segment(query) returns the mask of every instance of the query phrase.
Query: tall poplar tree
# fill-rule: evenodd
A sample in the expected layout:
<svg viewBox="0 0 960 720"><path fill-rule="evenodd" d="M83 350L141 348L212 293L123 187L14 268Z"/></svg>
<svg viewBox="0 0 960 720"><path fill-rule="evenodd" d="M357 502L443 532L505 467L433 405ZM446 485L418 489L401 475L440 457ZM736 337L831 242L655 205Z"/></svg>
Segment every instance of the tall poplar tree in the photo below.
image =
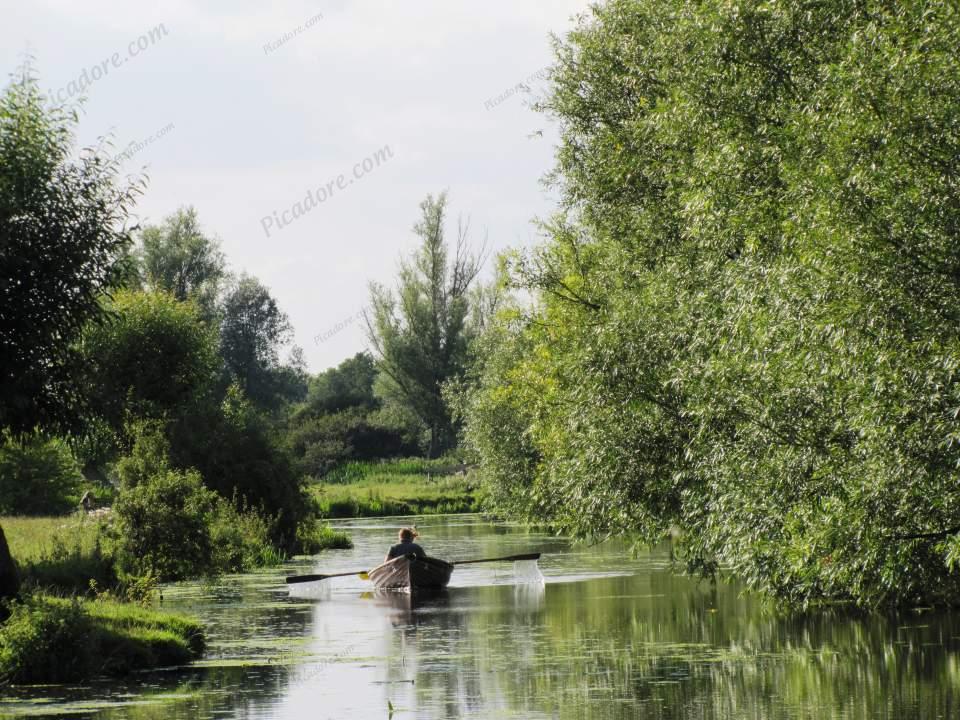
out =
<svg viewBox="0 0 960 720"><path fill-rule="evenodd" d="M470 289L482 266L482 258L471 254L468 244L469 223L459 223L456 241L451 253L445 234L447 195L443 193L435 198L429 195L420 205L422 215L414 230L421 240L420 246L409 259L402 261L395 291L378 284L371 285L371 307L367 314L368 336L378 360L384 392L407 405L423 422L429 433L428 454L434 458L454 444L455 433L450 414L441 393L444 384L465 371L472 329L470 322Z"/></svg>

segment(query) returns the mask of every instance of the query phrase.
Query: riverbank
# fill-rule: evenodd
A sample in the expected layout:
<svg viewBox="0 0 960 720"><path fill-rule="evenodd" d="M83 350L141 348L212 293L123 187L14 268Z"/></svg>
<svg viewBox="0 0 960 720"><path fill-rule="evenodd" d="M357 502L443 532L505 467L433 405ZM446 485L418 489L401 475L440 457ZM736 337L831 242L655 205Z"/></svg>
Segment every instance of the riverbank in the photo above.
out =
<svg viewBox="0 0 960 720"><path fill-rule="evenodd" d="M10 617L0 625L0 684L71 681L105 675L115 676L141 670L184 664L201 657L205 644L204 626L193 618L156 611L148 606L156 600L158 584L156 576L129 576L119 572L114 551L115 534L108 517L92 518L79 513L60 517L2 517L0 521L22 581L21 597L9 606ZM240 522L231 528L232 536L226 540L231 553L223 558L224 566L215 568L211 572L232 572L283 564L288 558L283 552L263 546L263 539ZM324 549L353 547L348 535L320 523L303 525L309 532L297 541L312 554Z"/></svg>
<svg viewBox="0 0 960 720"><path fill-rule="evenodd" d="M0 684L66 682L102 675L121 676L139 670L185 664L202 656L206 643L203 625L196 619L106 599L90 600L60 598L33 592L12 604L10 618L0 626Z"/></svg>
<svg viewBox="0 0 960 720"><path fill-rule="evenodd" d="M26 587L52 590L57 594L84 594L90 592L92 580L101 590L113 587L119 582L109 536L109 519L88 517L83 512L67 516L37 517L0 517L0 525L4 530L11 552ZM229 540L235 547L229 558L225 558L221 572L236 572L281 564L288 558L285 554L265 546L262 538L254 537L241 525L233 525ZM345 549L351 547L349 535L318 522L299 542L305 554L314 554L327 549Z"/></svg>
<svg viewBox="0 0 960 720"><path fill-rule="evenodd" d="M474 472L465 466L448 462L412 459L378 462L355 462L346 464L309 487L321 518L354 518L361 517L468 513L481 511L479 481Z"/></svg>

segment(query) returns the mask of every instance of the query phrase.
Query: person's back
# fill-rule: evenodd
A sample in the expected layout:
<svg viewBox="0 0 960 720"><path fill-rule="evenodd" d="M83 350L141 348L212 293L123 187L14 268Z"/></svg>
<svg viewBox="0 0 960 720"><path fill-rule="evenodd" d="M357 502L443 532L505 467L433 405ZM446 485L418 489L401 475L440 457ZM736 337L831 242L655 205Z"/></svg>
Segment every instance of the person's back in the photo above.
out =
<svg viewBox="0 0 960 720"><path fill-rule="evenodd" d="M409 542L403 542L393 545L388 552L387 559L391 559L410 554L414 554L420 557L426 557L426 553L420 545L411 541Z"/></svg>
<svg viewBox="0 0 960 720"><path fill-rule="evenodd" d="M426 557L426 553L422 547L413 540L418 536L416 530L411 528L402 528L399 533L399 538L400 542L392 546L389 550L385 560L388 561L406 555L413 554L419 557Z"/></svg>

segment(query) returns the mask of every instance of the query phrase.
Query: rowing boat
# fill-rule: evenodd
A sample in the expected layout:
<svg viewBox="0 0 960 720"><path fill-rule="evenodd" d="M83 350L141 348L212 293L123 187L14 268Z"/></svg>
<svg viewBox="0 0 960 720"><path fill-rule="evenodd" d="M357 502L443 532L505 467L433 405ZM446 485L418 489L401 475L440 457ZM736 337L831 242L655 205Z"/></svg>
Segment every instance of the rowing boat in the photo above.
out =
<svg viewBox="0 0 960 720"><path fill-rule="evenodd" d="M411 591L443 588L447 586L454 568L452 564L436 558L424 557L409 554L392 559L369 571L369 578L378 589L389 589Z"/></svg>

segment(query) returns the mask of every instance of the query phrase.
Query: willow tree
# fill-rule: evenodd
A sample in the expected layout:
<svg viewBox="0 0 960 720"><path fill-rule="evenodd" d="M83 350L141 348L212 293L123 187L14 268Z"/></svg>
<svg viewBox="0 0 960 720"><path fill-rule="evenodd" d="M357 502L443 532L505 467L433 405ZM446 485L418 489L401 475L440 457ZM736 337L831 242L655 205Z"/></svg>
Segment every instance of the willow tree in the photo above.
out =
<svg viewBox="0 0 960 720"><path fill-rule="evenodd" d="M47 105L28 67L0 95L0 426L18 434L38 428L67 430L78 429L81 403L76 374L77 352L74 344L84 326L105 317L100 298L126 275L124 264L132 241L126 220L139 186L118 187L116 163L88 150L75 159L72 132L77 116ZM6 542L0 529L0 599L16 592L15 577Z"/></svg>
<svg viewBox="0 0 960 720"><path fill-rule="evenodd" d="M470 407L468 436L480 450L491 495L519 511L579 533L640 533L653 543L671 527L683 531L678 548L696 568L727 567L753 586L799 603L825 597L876 603L955 602L960 592L960 331L960 141L956 119L960 113L960 7L950 0L753 2L745 0L609 0L594 6L558 46L551 88L542 106L559 121L561 136L554 179L563 201L546 245L518 268L518 279L536 296L536 311L500 329L484 366L482 388Z"/></svg>
<svg viewBox="0 0 960 720"><path fill-rule="evenodd" d="M366 317L368 336L378 360L383 393L400 401L418 417L429 433L428 454L434 458L454 444L456 435L449 410L442 396L443 384L465 372L472 329L470 321L470 290L482 266L482 258L471 254L468 243L469 225L460 221L452 253L445 236L446 192L437 197L429 196L421 203L421 220L413 227L422 242L410 258L402 261L395 292L377 283L371 286L371 305Z"/></svg>

